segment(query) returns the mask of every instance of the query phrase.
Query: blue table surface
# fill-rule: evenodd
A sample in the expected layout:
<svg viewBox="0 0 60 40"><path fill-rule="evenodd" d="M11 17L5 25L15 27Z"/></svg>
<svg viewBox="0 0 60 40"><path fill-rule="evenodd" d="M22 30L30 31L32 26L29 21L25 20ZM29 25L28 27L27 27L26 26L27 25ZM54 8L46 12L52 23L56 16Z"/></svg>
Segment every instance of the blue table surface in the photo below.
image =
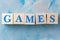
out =
<svg viewBox="0 0 60 40"><path fill-rule="evenodd" d="M0 24L0 40L60 40L60 17L59 18L59 22L58 20L59 24L56 25L52 24L54 25L49 24L51 25L44 24L46 25L42 24L44 25L6 25ZM0 0L0 14L5 13L32 13L35 14L33 13L47 12L56 12L60 15L60 0ZM0 23L1 21L1 14L0 16ZM46 10L45 8L46 5ZM35 9L36 7L36 11ZM38 5L37 6L37 4L38 4ZM42 8L43 8L43 9L42 10Z"/></svg>

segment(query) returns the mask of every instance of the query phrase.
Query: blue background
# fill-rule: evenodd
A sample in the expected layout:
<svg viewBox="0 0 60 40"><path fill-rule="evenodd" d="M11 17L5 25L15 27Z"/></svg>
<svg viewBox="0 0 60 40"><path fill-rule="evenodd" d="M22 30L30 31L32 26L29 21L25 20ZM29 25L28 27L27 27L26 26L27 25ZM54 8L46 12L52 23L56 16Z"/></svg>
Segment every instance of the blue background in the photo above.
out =
<svg viewBox="0 0 60 40"><path fill-rule="evenodd" d="M45 25L3 25L3 24L0 24L0 40L60 40L60 21L59 21L59 24L55 25L54 24L52 25L50 24L50 25L49 24L45 24ZM57 12L60 15L60 0L0 0L0 14L2 14L2 13L33 13L34 14L34 13L40 13L40 12ZM0 15L0 22L1 22L1 15ZM38 6L39 8L36 7L34 6ZM40 5L37 5L37 4L40 4ZM60 17L59 17L59 20L60 20ZM37 9L35 10L35 8ZM46 9L43 9L46 8ZM45 6L46 6L46 7Z"/></svg>

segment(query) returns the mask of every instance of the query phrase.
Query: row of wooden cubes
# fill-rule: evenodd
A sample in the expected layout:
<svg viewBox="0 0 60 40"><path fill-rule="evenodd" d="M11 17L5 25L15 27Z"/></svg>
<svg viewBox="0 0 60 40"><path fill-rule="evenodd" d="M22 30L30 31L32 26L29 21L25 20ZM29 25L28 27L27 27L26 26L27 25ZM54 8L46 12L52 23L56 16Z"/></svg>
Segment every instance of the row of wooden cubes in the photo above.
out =
<svg viewBox="0 0 60 40"><path fill-rule="evenodd" d="M58 13L36 13L36 14L13 13L13 14L2 13L2 24L58 24ZM20 16L21 17L20 20L19 20L18 16ZM27 19L26 16L30 17ZM39 19L38 16L42 17ZM38 20L41 20L41 22L38 21ZM56 20L53 22L54 19ZM22 22L19 21L22 20ZM31 18L33 16L33 18ZM51 19L50 17L52 17ZM44 20L43 22L42 20ZM9 20L10 20L10 23ZM32 22L33 19L33 22ZM16 20L18 20L16 21ZM50 21L50 20L52 20ZM51 22L52 21L52 22Z"/></svg>

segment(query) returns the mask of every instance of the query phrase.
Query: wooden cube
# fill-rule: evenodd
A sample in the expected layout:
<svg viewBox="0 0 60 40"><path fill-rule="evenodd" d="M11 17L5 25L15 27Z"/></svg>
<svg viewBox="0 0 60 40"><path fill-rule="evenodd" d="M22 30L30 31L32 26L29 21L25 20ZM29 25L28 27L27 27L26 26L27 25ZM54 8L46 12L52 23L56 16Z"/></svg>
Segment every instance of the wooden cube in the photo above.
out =
<svg viewBox="0 0 60 40"><path fill-rule="evenodd" d="M2 13L2 24L13 24L13 14L6 13Z"/></svg>
<svg viewBox="0 0 60 40"><path fill-rule="evenodd" d="M21 14L19 13L14 13L14 24L24 24L25 16L22 12Z"/></svg>
<svg viewBox="0 0 60 40"><path fill-rule="evenodd" d="M58 13L47 13L47 24L58 24Z"/></svg>
<svg viewBox="0 0 60 40"><path fill-rule="evenodd" d="M0 24L2 24L2 21L1 23L2 19L2 14L0 14Z"/></svg>
<svg viewBox="0 0 60 40"><path fill-rule="evenodd" d="M46 13L36 13L36 24L46 24Z"/></svg>
<svg viewBox="0 0 60 40"><path fill-rule="evenodd" d="M25 24L31 24L31 25L35 24L35 14L25 14Z"/></svg>

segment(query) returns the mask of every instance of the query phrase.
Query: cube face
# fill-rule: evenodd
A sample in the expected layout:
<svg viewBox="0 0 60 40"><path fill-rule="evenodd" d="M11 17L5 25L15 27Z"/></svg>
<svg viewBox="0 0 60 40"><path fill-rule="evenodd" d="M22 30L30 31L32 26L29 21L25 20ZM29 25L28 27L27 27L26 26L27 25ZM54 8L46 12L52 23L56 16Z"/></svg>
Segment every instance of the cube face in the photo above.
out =
<svg viewBox="0 0 60 40"><path fill-rule="evenodd" d="M24 24L25 16L26 15L22 14L14 13L14 24Z"/></svg>
<svg viewBox="0 0 60 40"><path fill-rule="evenodd" d="M2 24L13 24L13 14L3 13L2 14Z"/></svg>
<svg viewBox="0 0 60 40"><path fill-rule="evenodd" d="M31 24L31 25L35 24L35 14L25 14L25 24Z"/></svg>
<svg viewBox="0 0 60 40"><path fill-rule="evenodd" d="M58 13L52 14L54 13L47 13L47 24L58 24Z"/></svg>
<svg viewBox="0 0 60 40"><path fill-rule="evenodd" d="M36 13L36 24L46 24L46 13Z"/></svg>

